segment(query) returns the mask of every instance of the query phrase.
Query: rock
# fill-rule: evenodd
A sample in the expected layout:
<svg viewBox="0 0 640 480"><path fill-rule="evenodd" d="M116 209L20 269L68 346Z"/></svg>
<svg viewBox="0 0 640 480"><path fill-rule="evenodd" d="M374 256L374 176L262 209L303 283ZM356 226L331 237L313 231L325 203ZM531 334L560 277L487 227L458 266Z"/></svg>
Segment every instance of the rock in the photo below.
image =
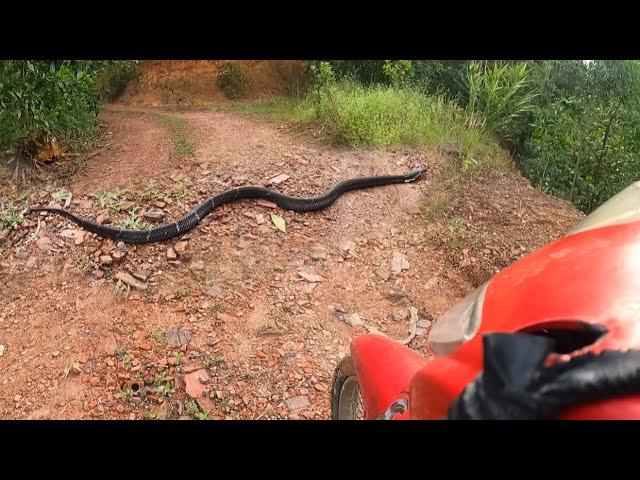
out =
<svg viewBox="0 0 640 480"><path fill-rule="evenodd" d="M60 236L64 238L75 238L76 234L76 230L74 229L65 229L60 232Z"/></svg>
<svg viewBox="0 0 640 480"><path fill-rule="evenodd" d="M410 312L408 308L403 308L393 313L392 317L394 321L401 321L408 317Z"/></svg>
<svg viewBox="0 0 640 480"><path fill-rule="evenodd" d="M77 362L72 362L70 366L66 369L66 374L71 375L78 375L83 372L82 371L79 362L75 361Z"/></svg>
<svg viewBox="0 0 640 480"><path fill-rule="evenodd" d="M52 351L52 357L57 358L60 354L62 352L58 351L54 351L53 353Z"/></svg>
<svg viewBox="0 0 640 480"><path fill-rule="evenodd" d="M176 260L177 258L178 257L176 252L173 247L169 247L166 253L166 256L168 260Z"/></svg>
<svg viewBox="0 0 640 480"><path fill-rule="evenodd" d="M323 278L316 274L311 272L308 272L303 270L299 270L298 275L308 282L313 283L322 282Z"/></svg>
<svg viewBox="0 0 640 480"><path fill-rule="evenodd" d="M327 252L323 250L315 250L310 253L310 258L315 261L324 260L328 259L327 258Z"/></svg>
<svg viewBox="0 0 640 480"><path fill-rule="evenodd" d="M104 277L104 273L102 270L98 269L94 269L91 274L93 278L97 280L100 279Z"/></svg>
<svg viewBox="0 0 640 480"><path fill-rule="evenodd" d="M1 344L0 345L0 356L1 358L4 354L6 347L5 345Z"/></svg>
<svg viewBox="0 0 640 480"><path fill-rule="evenodd" d="M395 251L392 258L391 265L391 271L393 275L398 275L404 270L409 269L409 263L401 252Z"/></svg>
<svg viewBox="0 0 640 480"><path fill-rule="evenodd" d="M85 231L77 230L76 233L74 240L74 245L78 246L84 243Z"/></svg>
<svg viewBox="0 0 640 480"><path fill-rule="evenodd" d="M101 224L111 223L110 222L110 217L108 212L103 212L96 217L96 223Z"/></svg>
<svg viewBox="0 0 640 480"><path fill-rule="evenodd" d="M7 238L9 234L9 230L7 229L2 229L4 230L0 230L0 240L3 240Z"/></svg>
<svg viewBox="0 0 640 480"><path fill-rule="evenodd" d="M126 244L122 241L118 241L116 245L117 249L122 251L126 251Z"/></svg>
<svg viewBox="0 0 640 480"><path fill-rule="evenodd" d="M174 330L170 330L165 333L165 337L167 341L168 346L175 347L181 347L189 342L190 338L190 334L188 331Z"/></svg>
<svg viewBox="0 0 640 480"><path fill-rule="evenodd" d="M184 375L185 391L189 397L195 399L204 397L203 393L209 389L203 384L209 381L209 377L205 369L201 369L194 372Z"/></svg>
<svg viewBox="0 0 640 480"><path fill-rule="evenodd" d="M163 220L165 216L164 212L159 210L156 210L152 211L147 211L143 214L143 218L152 222L159 222Z"/></svg>
<svg viewBox="0 0 640 480"><path fill-rule="evenodd" d="M133 273L134 278L144 282L147 281L148 277L148 275L143 272L137 271Z"/></svg>
<svg viewBox="0 0 640 480"><path fill-rule="evenodd" d="M135 207L135 202L131 201L124 201L120 203L120 206L121 210L126 211L131 209Z"/></svg>
<svg viewBox="0 0 640 480"><path fill-rule="evenodd" d="M277 185L284 182L285 181L290 178L288 175L284 174L280 174L278 175L273 177L268 180L267 179L267 184L273 185Z"/></svg>
<svg viewBox="0 0 640 480"><path fill-rule="evenodd" d="M118 261L122 260L126 255L126 253L125 251L117 250L113 252L111 256L112 256L113 260Z"/></svg>
<svg viewBox="0 0 640 480"><path fill-rule="evenodd" d="M91 199L82 199L80 203L80 208L85 209L89 209L93 207L93 200Z"/></svg>
<svg viewBox="0 0 640 480"><path fill-rule="evenodd" d="M356 244L351 240L347 239L342 239L338 245L339 249L344 253L352 253L354 252L356 248Z"/></svg>
<svg viewBox="0 0 640 480"><path fill-rule="evenodd" d="M362 320L358 313L354 313L344 318L345 322L352 326L358 326L363 325L364 322Z"/></svg>
<svg viewBox="0 0 640 480"><path fill-rule="evenodd" d="M376 269L376 275L384 281L387 281L390 277L390 273L385 269L379 268L381 269Z"/></svg>
<svg viewBox="0 0 640 480"><path fill-rule="evenodd" d="M89 382L91 386L95 386L99 385L100 381L100 378L96 376L93 376L89 378Z"/></svg>
<svg viewBox="0 0 640 480"><path fill-rule="evenodd" d="M224 292L221 287L215 285L211 287L206 291L207 295L214 298L220 298L224 296Z"/></svg>
<svg viewBox="0 0 640 480"><path fill-rule="evenodd" d="M142 290L146 290L147 286L145 283L135 279L133 276L125 272L122 271L117 273L114 277L115 279L120 281L134 288Z"/></svg>
<svg viewBox="0 0 640 480"><path fill-rule="evenodd" d="M111 256L107 255L103 255L99 257L100 264L104 266L107 266L112 264L113 262L113 260Z"/></svg>
<svg viewBox="0 0 640 480"><path fill-rule="evenodd" d="M310 403L308 397L305 395L299 396L290 398L284 401L285 404L289 411L293 412L308 407Z"/></svg>
<svg viewBox="0 0 640 480"><path fill-rule="evenodd" d="M117 347L117 338L113 335L108 335L101 339L98 343L96 349L98 353L104 354L110 356L116 355Z"/></svg>
<svg viewBox="0 0 640 480"><path fill-rule="evenodd" d="M187 249L188 243L187 241L180 241L176 243L174 247L175 251L179 254L183 254Z"/></svg>
<svg viewBox="0 0 640 480"><path fill-rule="evenodd" d="M256 222L259 226L260 225L265 223L265 218L264 214L257 214L256 217Z"/></svg>
<svg viewBox="0 0 640 480"><path fill-rule="evenodd" d="M50 239L47 237L40 237L36 242L36 244L40 250L46 250L50 249L52 244Z"/></svg>
<svg viewBox="0 0 640 480"><path fill-rule="evenodd" d="M277 208L277 204L276 203L260 199L259 198L256 202L257 205L260 205L269 208Z"/></svg>

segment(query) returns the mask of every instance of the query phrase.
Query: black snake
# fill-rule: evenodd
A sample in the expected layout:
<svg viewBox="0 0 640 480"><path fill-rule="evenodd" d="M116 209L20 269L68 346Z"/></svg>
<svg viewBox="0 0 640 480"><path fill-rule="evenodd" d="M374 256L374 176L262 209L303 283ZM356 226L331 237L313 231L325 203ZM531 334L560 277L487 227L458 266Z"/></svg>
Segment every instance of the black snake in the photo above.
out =
<svg viewBox="0 0 640 480"><path fill-rule="evenodd" d="M142 230L131 230L98 224L90 220L82 218L62 209L50 207L31 207L30 212L48 212L62 216L72 221L84 229L100 236L128 243L139 244L159 242L165 241L183 234L196 226L207 215L216 208L222 205L243 199L261 199L273 202L283 209L301 212L325 209L335 202L337 198L346 192L354 190L400 183L408 183L417 180L427 169L419 168L402 175L373 176L354 178L341 182L321 196L313 198L298 198L282 194L278 192L267 188L256 186L239 187L213 196L174 222Z"/></svg>

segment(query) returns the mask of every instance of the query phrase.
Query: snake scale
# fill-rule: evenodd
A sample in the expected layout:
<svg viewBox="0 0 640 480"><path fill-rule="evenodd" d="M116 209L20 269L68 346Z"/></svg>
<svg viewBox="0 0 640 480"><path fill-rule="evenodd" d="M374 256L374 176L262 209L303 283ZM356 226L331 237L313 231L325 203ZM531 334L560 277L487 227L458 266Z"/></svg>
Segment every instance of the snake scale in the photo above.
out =
<svg viewBox="0 0 640 480"><path fill-rule="evenodd" d="M232 189L214 196L200 204L173 223L159 225L148 229L138 230L124 229L112 226L102 225L87 219L79 217L63 209L48 207L30 207L31 212L47 212L59 215L70 220L86 230L103 237L134 244L140 244L160 242L174 238L183 234L197 226L203 218L216 208L241 199L261 199L273 202L282 209L300 212L312 211L325 209L334 203L338 197L349 191L393 184L414 182L427 170L423 168L418 168L403 175L394 175L359 177L344 181L336 185L321 196L312 198L301 198L285 195L274 190L257 186L249 186Z"/></svg>

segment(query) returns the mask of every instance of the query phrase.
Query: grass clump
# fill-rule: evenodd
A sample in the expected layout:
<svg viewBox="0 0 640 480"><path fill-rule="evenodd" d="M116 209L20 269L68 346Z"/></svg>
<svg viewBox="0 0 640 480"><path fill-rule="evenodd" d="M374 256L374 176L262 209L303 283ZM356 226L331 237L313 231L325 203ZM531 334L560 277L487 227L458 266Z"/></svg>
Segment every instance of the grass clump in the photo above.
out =
<svg viewBox="0 0 640 480"><path fill-rule="evenodd" d="M170 116L163 116L162 118L165 125L168 129L170 133L172 144L172 152L176 155L182 157L193 155L196 146L189 139L187 133L187 121L181 118Z"/></svg>

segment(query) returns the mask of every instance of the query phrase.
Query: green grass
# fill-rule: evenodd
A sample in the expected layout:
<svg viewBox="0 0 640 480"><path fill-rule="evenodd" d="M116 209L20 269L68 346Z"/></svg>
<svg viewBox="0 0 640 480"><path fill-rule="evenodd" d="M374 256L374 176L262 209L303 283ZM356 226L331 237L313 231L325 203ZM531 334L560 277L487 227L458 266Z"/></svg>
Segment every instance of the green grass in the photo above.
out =
<svg viewBox="0 0 640 480"><path fill-rule="evenodd" d="M134 230L141 230L145 228L145 225L141 218L137 214L138 208L134 207L131 211L129 216L120 222L120 226L125 229Z"/></svg>
<svg viewBox="0 0 640 480"><path fill-rule="evenodd" d="M379 86L366 87L352 82L342 81L312 92L301 98L276 99L258 102L231 102L218 107L280 121L314 125L334 138L337 143L355 147L368 147L381 148L406 145L418 147L433 147L443 142L454 141L460 144L463 152L459 167L463 171L502 168L505 164L505 157L496 140L485 128L477 116L440 97L425 94L417 90L405 87Z"/></svg>
<svg viewBox="0 0 640 480"><path fill-rule="evenodd" d="M94 193L94 197L101 208L108 208L117 213L123 210L122 204L126 199L128 193L128 189L116 188L115 190L111 191L100 189Z"/></svg>
<svg viewBox="0 0 640 480"><path fill-rule="evenodd" d="M20 212L18 205L15 204L13 200L5 200L0 197L0 232L6 228L12 230L18 227L25 219Z"/></svg>
<svg viewBox="0 0 640 480"><path fill-rule="evenodd" d="M181 118L170 116L162 116L162 120L170 133L172 144L173 146L172 151L175 155L183 157L193 155L196 146L189 140L187 133L187 121Z"/></svg>

